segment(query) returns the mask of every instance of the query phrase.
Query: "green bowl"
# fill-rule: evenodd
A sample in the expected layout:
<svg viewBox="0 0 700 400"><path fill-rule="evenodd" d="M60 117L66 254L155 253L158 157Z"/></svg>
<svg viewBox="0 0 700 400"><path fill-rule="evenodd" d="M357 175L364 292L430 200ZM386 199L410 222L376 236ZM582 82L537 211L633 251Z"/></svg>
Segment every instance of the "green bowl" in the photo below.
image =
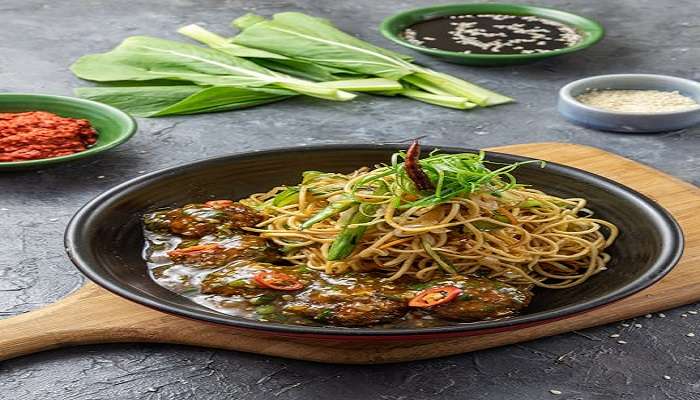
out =
<svg viewBox="0 0 700 400"><path fill-rule="evenodd" d="M0 113L38 111L48 111L63 117L87 119L98 133L97 142L86 150L81 152L63 156L33 160L10 162L0 162L0 170L35 168L91 156L115 147L126 141L136 132L137 126L133 118L127 114L113 107L93 101L70 97L53 95L14 93L0 93Z"/></svg>
<svg viewBox="0 0 700 400"><path fill-rule="evenodd" d="M490 66L520 64L534 61L582 50L598 42L604 35L604 29L598 22L570 13L554 9L524 5L491 3L475 3L473 4L449 4L408 10L385 19L380 26L380 30L385 37L401 45L412 49L453 63L483 66ZM519 54L469 54L428 48L411 44L404 40L399 35L404 29L418 22L444 16L463 14L479 14L482 13L520 15L532 15L557 21L565 24L575 29L583 37L580 43L567 48L541 53Z"/></svg>

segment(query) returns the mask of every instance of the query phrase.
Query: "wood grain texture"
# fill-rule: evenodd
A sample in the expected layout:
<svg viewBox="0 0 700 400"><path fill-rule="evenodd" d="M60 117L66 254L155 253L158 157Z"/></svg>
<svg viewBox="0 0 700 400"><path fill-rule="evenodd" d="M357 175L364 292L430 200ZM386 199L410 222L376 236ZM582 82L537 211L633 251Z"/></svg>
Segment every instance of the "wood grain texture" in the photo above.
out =
<svg viewBox="0 0 700 400"><path fill-rule="evenodd" d="M700 300L700 189L654 169L596 148L564 143L541 143L508 146L488 149L552 161L583 169L612 179L647 195L671 212L682 226L686 239L686 249L681 261L671 273L655 285L628 298L598 309L555 322L508 332L438 341L402 342L365 342L288 338L238 330L230 327L191 320L159 312L118 297L91 283L57 303L26 314L0 321L0 360L58 347L94 343L121 342L160 342L212 347L320 362L367 364L395 362L439 357L525 341L607 323L679 306Z"/></svg>

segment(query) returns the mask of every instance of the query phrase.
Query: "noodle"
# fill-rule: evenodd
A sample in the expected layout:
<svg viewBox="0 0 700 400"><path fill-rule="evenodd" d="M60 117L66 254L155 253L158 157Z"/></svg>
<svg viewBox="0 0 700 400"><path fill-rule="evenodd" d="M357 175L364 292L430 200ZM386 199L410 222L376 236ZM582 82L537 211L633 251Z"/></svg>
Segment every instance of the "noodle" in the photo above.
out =
<svg viewBox="0 0 700 400"><path fill-rule="evenodd" d="M374 169L363 168L347 175L313 172L298 187L298 200L284 206L272 205L277 195L290 188L284 186L250 196L241 202L265 212L268 218L253 228L248 228L282 247L289 262L329 273L380 271L385 273L388 281L408 276L423 282L444 274L477 274L516 285L533 285L545 288L559 289L575 286L605 269L610 257L605 251L618 236L618 228L612 223L592 217L586 207L586 198L561 198L517 184L510 175L504 179L488 170L490 179L468 187L473 188L431 204L397 171L400 166L394 158L392 166L379 166ZM329 251L334 241L349 224L350 229L360 226L367 227L348 257L338 260L329 260ZM327 208L331 204L352 205L303 229L302 224ZM360 224L350 225L351 216L361 212L367 221ZM507 174L512 168L503 167L498 174Z"/></svg>

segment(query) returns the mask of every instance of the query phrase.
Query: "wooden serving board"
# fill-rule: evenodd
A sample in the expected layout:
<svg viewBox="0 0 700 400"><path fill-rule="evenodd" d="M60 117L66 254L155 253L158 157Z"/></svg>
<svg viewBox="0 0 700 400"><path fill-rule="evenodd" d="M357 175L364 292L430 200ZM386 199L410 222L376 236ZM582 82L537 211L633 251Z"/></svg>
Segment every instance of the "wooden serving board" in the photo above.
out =
<svg viewBox="0 0 700 400"><path fill-rule="evenodd" d="M396 362L439 357L525 341L629 318L686 304L700 300L700 189L654 169L596 148L564 143L541 143L498 147L491 150L533 157L573 166L610 178L647 195L671 212L681 225L686 236L686 248L682 260L670 274L653 286L631 297L592 311L547 324L501 333L433 341L418 341L402 342L384 341L366 342L288 338L238 330L231 327L192 320L159 312L121 298L91 283L53 305L22 315L0 321L0 360L58 347L93 343L122 342L159 342L203 346L322 362L364 364Z"/></svg>

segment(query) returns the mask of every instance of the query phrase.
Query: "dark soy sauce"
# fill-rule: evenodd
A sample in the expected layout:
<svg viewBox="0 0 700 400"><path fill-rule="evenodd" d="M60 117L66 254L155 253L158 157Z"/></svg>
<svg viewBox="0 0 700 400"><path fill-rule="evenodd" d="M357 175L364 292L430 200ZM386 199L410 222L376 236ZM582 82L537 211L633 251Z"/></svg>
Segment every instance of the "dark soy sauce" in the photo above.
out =
<svg viewBox="0 0 700 400"><path fill-rule="evenodd" d="M535 16L521 16L502 14L469 14L446 16L428 20L417 23L404 30L401 35L407 42L423 47L458 52L484 54L526 54L546 52L570 47L580 42L581 36L572 28L559 22Z"/></svg>

